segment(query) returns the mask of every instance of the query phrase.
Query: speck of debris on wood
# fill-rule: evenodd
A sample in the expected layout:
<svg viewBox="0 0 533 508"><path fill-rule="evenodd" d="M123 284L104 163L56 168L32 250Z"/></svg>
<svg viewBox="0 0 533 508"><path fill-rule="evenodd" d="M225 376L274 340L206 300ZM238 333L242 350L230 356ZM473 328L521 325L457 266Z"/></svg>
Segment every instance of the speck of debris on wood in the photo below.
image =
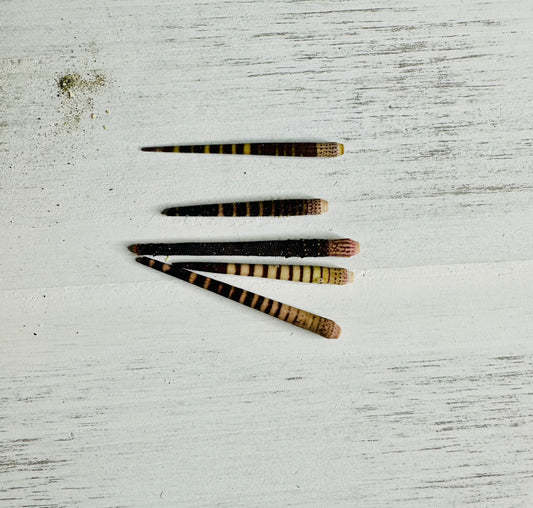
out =
<svg viewBox="0 0 533 508"><path fill-rule="evenodd" d="M62 127L64 127L70 132L74 131L80 124L85 115L90 116L93 120L97 117L94 107L94 96L103 87L109 85L109 80L102 72L95 70L91 70L83 73L72 72L64 75L57 76L55 81L58 97L62 98L61 104L64 114L64 121Z"/></svg>
<svg viewBox="0 0 533 508"><path fill-rule="evenodd" d="M58 88L69 97L73 97L77 90L95 90L105 85L107 83L104 75L94 71L90 77L83 77L77 73L66 74L58 78Z"/></svg>

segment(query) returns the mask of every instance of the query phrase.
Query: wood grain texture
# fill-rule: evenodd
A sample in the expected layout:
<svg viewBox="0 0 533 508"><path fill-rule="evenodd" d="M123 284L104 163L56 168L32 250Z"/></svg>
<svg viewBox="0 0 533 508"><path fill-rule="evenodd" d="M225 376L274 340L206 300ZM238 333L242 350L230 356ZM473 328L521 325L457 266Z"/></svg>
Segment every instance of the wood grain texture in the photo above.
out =
<svg viewBox="0 0 533 508"><path fill-rule="evenodd" d="M0 5L2 28L0 35L0 159L0 506L69 506L531 506L533 488L532 389L533 216L531 46L533 12L527 0L472 2L425 0L421 2L295 1L132 0L128 2L4 0ZM134 263L126 248L130 242L222 240L351 237L361 242L361 253L346 266L357 273L352 286L304 288L279 281L245 280L246 289L332 317L344 330L340 341L324 341L243 309L237 320L233 303L153 277ZM151 156L138 148L152 144L326 140L344 142L345 155L332 159ZM177 203L250 201L317 196L329 200L329 213L311 218L240 219L239 225L202 218L165 218L159 210Z"/></svg>

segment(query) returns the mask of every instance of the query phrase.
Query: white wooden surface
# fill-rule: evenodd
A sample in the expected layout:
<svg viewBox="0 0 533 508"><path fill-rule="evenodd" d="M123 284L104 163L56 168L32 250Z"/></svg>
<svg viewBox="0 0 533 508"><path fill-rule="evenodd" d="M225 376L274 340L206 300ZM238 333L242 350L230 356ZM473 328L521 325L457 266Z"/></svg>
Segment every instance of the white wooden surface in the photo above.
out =
<svg viewBox="0 0 533 508"><path fill-rule="evenodd" d="M5 506L533 506L532 288L532 47L533 6L529 0L319 1L59 1L5 0L0 3L0 221L0 505ZM342 264L357 272L351 287L313 287L257 280L237 281L244 287L335 319L344 328L341 340L327 341L139 266L125 247L135 241L296 237L348 236L361 241L362 254ZM332 161L141 153L140 145L302 139L344 141L347 154ZM229 200L307 196L329 199L331 212L321 217L228 220L163 217L158 212L167 205ZM89 86L74 87L71 96L58 91L59 78L77 72Z"/></svg>

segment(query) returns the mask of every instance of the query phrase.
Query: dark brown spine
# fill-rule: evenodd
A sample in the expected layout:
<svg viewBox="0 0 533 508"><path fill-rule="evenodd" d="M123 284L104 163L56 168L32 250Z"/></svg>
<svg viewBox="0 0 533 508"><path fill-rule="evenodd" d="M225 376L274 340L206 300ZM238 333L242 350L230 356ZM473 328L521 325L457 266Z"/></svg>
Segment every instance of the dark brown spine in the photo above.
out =
<svg viewBox="0 0 533 508"><path fill-rule="evenodd" d="M178 145L152 146L140 148L143 151L168 152L185 153L206 153L229 154L259 155L276 156L320 157L335 157L344 154L344 148L342 144L335 142L275 142L271 143L250 143L228 144L194 145Z"/></svg>
<svg viewBox="0 0 533 508"><path fill-rule="evenodd" d="M349 257L357 253L359 249L358 243L349 239L335 240L313 239L295 240L247 241L241 242L195 242L173 243L156 243L138 244L130 246L130 250L138 255L167 256L175 255L188 256L245 256L292 257L326 257L330 256Z"/></svg>
<svg viewBox="0 0 533 508"><path fill-rule="evenodd" d="M317 215L323 213L328 209L328 202L320 199L284 199L282 200L273 200L229 203L209 204L175 207L168 208L162 211L163 214L170 216L212 216L225 217L286 216Z"/></svg>
<svg viewBox="0 0 533 508"><path fill-rule="evenodd" d="M322 336L333 339L340 337L340 328L334 321L300 309L245 290L204 276L199 274L145 257L137 258L138 262L162 272L242 304L246 306Z"/></svg>

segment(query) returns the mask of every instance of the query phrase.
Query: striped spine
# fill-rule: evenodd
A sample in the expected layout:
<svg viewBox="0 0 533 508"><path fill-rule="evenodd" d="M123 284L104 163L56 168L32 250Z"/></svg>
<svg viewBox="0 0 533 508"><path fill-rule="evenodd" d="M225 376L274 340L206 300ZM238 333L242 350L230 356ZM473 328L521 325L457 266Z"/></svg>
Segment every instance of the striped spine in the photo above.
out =
<svg viewBox="0 0 533 508"><path fill-rule="evenodd" d="M318 215L324 213L328 210L328 202L321 199L284 199L282 200L274 200L210 204L174 207L168 208L162 211L163 214L170 216L199 216L238 217L252 217L261 216L276 217L287 216Z"/></svg>
<svg viewBox="0 0 533 508"><path fill-rule="evenodd" d="M257 264L226 263L193 262L191 263L172 263L172 266L189 270L244 276L249 276L281 280L308 283L342 285L353 282L354 278L353 272L343 268L335 268L322 266L296 265L279 265Z"/></svg>
<svg viewBox="0 0 533 508"><path fill-rule="evenodd" d="M335 339L339 337L341 332L340 328L334 321L245 290L195 273L178 267L145 257L137 258L138 262L194 285L225 297L261 312L317 334L329 339Z"/></svg>
<svg viewBox="0 0 533 508"><path fill-rule="evenodd" d="M129 249L134 253L140 255L161 255L168 256L172 255L193 256L258 256L281 257L350 257L359 253L359 243L349 239L329 240L323 239L303 239L297 240L246 241L242 242L196 242L174 243L152 243L131 245Z"/></svg>
<svg viewBox="0 0 533 508"><path fill-rule="evenodd" d="M324 142L320 143L312 142L274 142L272 143L251 143L229 144L189 145L178 145L156 146L142 147L141 151L186 153L204 153L227 154L260 155L277 156L320 157L335 157L344 154L344 146L336 142Z"/></svg>

